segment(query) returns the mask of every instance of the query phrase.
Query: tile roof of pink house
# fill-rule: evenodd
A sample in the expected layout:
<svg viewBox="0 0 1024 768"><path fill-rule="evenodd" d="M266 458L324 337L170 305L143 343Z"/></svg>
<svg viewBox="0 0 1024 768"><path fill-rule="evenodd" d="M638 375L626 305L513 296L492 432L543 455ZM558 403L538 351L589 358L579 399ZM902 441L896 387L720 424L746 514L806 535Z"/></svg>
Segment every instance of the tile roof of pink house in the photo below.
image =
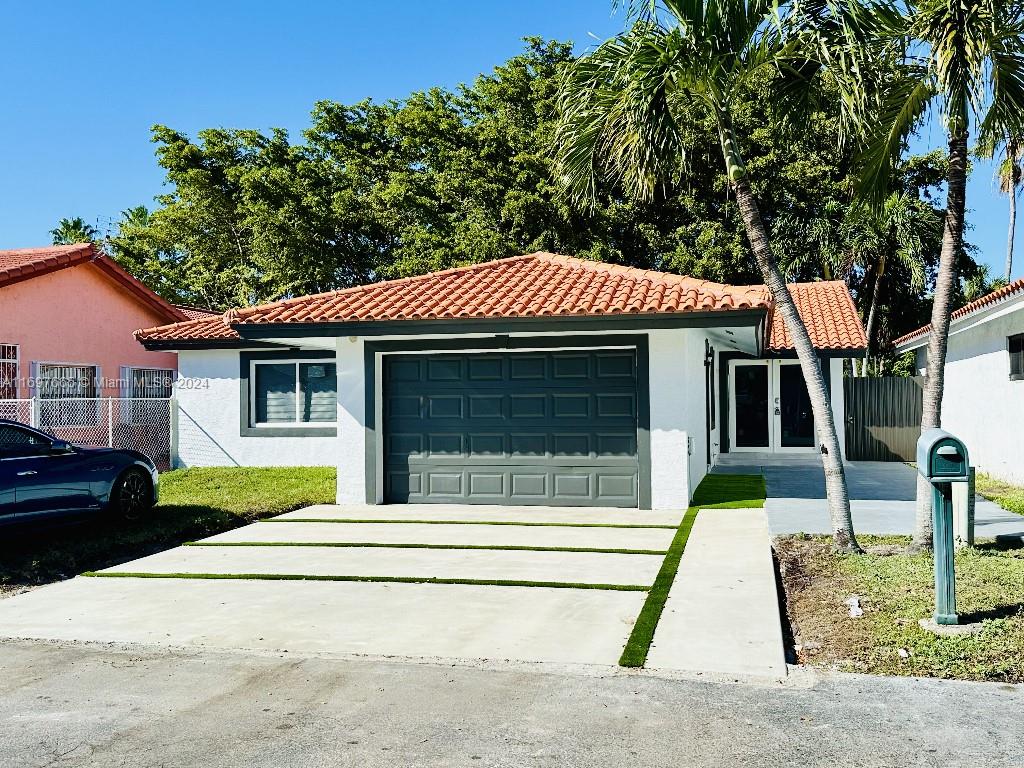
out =
<svg viewBox="0 0 1024 768"><path fill-rule="evenodd" d="M186 321L189 316L162 298L123 269L107 255L90 243L7 250L0 250L0 288L86 263L91 263L140 301L159 313L169 321Z"/></svg>
<svg viewBox="0 0 1024 768"><path fill-rule="evenodd" d="M545 318L769 310L773 304L765 286L733 286L666 273L638 269L546 253L536 253L411 277L366 285L226 312L223 316L137 331L139 341L174 342L229 341L241 338L231 326L244 325L412 320ZM843 283L794 284L794 297L816 345L824 349L863 348L864 333L848 291ZM770 345L789 343L783 328L772 324Z"/></svg>

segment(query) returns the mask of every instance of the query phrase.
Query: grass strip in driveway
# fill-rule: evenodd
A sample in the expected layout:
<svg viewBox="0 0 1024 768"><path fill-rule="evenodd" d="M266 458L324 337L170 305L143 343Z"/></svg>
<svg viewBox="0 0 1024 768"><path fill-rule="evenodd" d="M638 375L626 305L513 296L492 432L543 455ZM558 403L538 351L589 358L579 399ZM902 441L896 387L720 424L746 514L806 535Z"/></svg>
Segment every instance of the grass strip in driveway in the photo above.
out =
<svg viewBox="0 0 1024 768"><path fill-rule="evenodd" d="M578 583L535 581L488 579L469 579L426 577L409 577L334 575L231 573L170 573L93 571L81 574L86 577L214 580L306 581L354 582L420 584L531 587L646 592L651 587L643 585Z"/></svg>
<svg viewBox="0 0 1024 768"><path fill-rule="evenodd" d="M619 666L630 667L642 667L645 663L652 640L677 572L683 552L697 513L696 508L690 508L681 523L666 555L655 581L639 614L619 661Z"/></svg>
<svg viewBox="0 0 1024 768"><path fill-rule="evenodd" d="M758 475L708 474L694 492L692 503L679 526L652 587L638 616L633 629L620 657L619 665L625 667L642 667L646 662L649 649L662 614L698 511L702 509L746 508L763 506L766 493L764 478Z"/></svg>
<svg viewBox="0 0 1024 768"><path fill-rule="evenodd" d="M667 550L606 548L512 545L431 544L409 543L345 542L199 542L186 542L183 546L202 547L327 547L360 548L415 549L523 551L581 553L597 553L635 555L657 555L662 556L668 554Z"/></svg>
<svg viewBox="0 0 1024 768"><path fill-rule="evenodd" d="M607 528L626 529L676 529L677 525L596 523L565 523L532 521L528 522L476 520L439 520L393 519L335 518L273 518L256 521L260 523L336 523L359 524L391 524L466 525L514 526L537 527Z"/></svg>

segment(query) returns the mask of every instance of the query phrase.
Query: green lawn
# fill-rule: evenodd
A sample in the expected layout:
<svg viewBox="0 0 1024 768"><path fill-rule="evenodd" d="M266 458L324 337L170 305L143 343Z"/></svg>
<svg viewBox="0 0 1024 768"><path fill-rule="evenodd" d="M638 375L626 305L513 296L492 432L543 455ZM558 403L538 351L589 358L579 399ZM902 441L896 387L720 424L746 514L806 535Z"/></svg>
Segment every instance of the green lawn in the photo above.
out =
<svg viewBox="0 0 1024 768"><path fill-rule="evenodd" d="M619 665L626 667L642 667L645 663L652 641L680 563L686 544L699 509L749 508L763 506L766 495L764 477L757 475L710 474L706 476L694 493L691 504L679 527L620 658Z"/></svg>
<svg viewBox="0 0 1024 768"><path fill-rule="evenodd" d="M978 473L976 479L976 491L986 498L998 504L1003 508L1009 511L1024 515L1024 489L996 479L982 473Z"/></svg>
<svg viewBox="0 0 1024 768"><path fill-rule="evenodd" d="M172 471L161 475L160 502L147 519L130 523L97 519L80 524L30 533L4 532L0 553L0 593L59 580L87 571L100 569L246 524L255 520L313 504L334 503L336 474L333 468L299 468L198 468Z"/></svg>
<svg viewBox="0 0 1024 768"><path fill-rule="evenodd" d="M859 536L867 551L864 555L836 555L828 537L796 537L779 538L775 547L786 590L788 609L800 662L858 672L1024 683L1024 550L1003 549L985 542L956 554L957 598L962 621L983 621L983 631L977 636L938 637L919 628L918 619L930 617L934 607L933 570L931 554L911 555L901 554L910 537ZM864 616L851 619L845 600L858 594Z"/></svg>

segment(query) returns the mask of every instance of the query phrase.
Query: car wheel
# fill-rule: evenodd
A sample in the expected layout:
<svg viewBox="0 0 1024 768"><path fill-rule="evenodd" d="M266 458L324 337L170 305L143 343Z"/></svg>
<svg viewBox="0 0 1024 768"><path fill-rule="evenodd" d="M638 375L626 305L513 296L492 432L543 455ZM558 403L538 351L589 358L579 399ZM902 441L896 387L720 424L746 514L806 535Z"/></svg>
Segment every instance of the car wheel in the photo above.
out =
<svg viewBox="0 0 1024 768"><path fill-rule="evenodd" d="M136 520L144 516L152 506L152 495L150 487L150 481L140 469L132 468L123 473L116 482L111 498L111 511L122 519L129 520Z"/></svg>

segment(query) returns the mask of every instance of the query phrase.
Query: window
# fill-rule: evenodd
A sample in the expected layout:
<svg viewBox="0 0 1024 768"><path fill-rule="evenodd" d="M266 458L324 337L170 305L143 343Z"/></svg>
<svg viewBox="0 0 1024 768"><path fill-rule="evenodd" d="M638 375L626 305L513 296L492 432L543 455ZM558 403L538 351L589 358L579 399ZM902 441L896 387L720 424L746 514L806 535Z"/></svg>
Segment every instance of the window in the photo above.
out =
<svg viewBox="0 0 1024 768"><path fill-rule="evenodd" d="M170 398L172 394L172 388L174 376L174 370L165 369L131 368L128 372L127 392L129 398Z"/></svg>
<svg viewBox="0 0 1024 768"><path fill-rule="evenodd" d="M1008 348L1010 360L1010 376L1011 380L1024 380L1024 334L1017 334L1008 338Z"/></svg>
<svg viewBox="0 0 1024 768"><path fill-rule="evenodd" d="M45 445L46 441L41 437L28 430L9 425L0 425L0 449L7 448L14 446L37 445Z"/></svg>
<svg viewBox="0 0 1024 768"><path fill-rule="evenodd" d="M46 402L40 403L40 425L48 428L62 426L95 426L99 424L100 412L97 390L98 370L96 366L41 363L37 367L36 387L39 398Z"/></svg>
<svg viewBox="0 0 1024 768"><path fill-rule="evenodd" d="M43 399L70 398L96 398L96 381L98 373L96 366L67 365L59 364L39 364L38 368L37 385L39 397Z"/></svg>
<svg viewBox="0 0 1024 768"><path fill-rule="evenodd" d="M19 365L19 346L12 344L0 343L0 399L17 399L18 389Z"/></svg>
<svg viewBox="0 0 1024 768"><path fill-rule="evenodd" d="M327 361L253 361L250 379L251 423L255 426L299 425L332 423L336 422L337 404L336 392L337 388L336 363Z"/></svg>

